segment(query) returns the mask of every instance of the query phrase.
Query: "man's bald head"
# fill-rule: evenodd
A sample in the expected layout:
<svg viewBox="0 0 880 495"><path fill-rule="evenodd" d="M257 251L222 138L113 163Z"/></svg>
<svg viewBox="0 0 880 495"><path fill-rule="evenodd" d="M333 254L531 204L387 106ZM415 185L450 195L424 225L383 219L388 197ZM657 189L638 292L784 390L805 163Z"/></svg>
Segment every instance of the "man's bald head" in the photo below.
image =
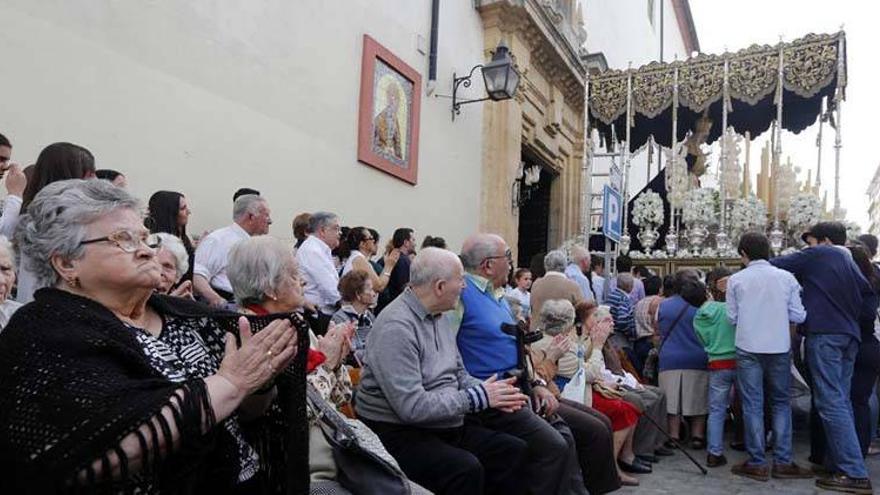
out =
<svg viewBox="0 0 880 495"><path fill-rule="evenodd" d="M438 281L445 280L449 280L461 274L462 265L459 259L453 252L443 249L428 247L420 251L413 261L410 268L410 285L415 288L431 286Z"/></svg>
<svg viewBox="0 0 880 495"><path fill-rule="evenodd" d="M506 243L503 238L495 234L483 233L477 233L468 237L463 244L461 254L461 260L466 270L471 271L475 271L479 269L483 261L498 254L499 250L503 251L506 247Z"/></svg>

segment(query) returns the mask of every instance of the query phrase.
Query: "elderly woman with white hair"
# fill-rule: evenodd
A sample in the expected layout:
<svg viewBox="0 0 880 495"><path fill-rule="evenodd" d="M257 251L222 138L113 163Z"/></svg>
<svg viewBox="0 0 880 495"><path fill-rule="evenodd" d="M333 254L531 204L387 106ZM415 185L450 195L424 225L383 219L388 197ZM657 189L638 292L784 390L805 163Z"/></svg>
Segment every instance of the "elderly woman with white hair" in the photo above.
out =
<svg viewBox="0 0 880 495"><path fill-rule="evenodd" d="M587 333L582 343L578 342L575 326L575 308L567 299L548 300L543 304L539 317L538 328L545 333L542 340L532 345L532 352L541 351L551 360L555 358L557 369L554 381L562 392L562 396L596 409L611 420L614 443L614 456L618 461L618 473L623 485L637 486L639 481L624 472L651 473L650 467L636 458L632 450L632 440L639 413L635 407L623 400L613 385L604 383L602 371L605 367L602 352L602 347L611 330L612 324L610 320L598 320L593 310L584 323ZM566 336L570 340L561 352L553 353L554 338L558 348L560 340L565 343ZM580 379L587 383L583 390L568 388L570 380L572 387L577 387ZM596 303L588 302L594 308Z"/></svg>
<svg viewBox="0 0 880 495"><path fill-rule="evenodd" d="M189 256L181 239L168 233L155 233L162 244L156 256L161 268L160 284L156 289L157 293L192 299L192 282L188 280L180 282L189 269Z"/></svg>
<svg viewBox="0 0 880 495"><path fill-rule="evenodd" d="M285 486L288 479L298 479L296 449L307 440L292 425L284 429L285 436L257 417L268 404L263 390L273 390L273 379L284 390L296 395L295 382L285 375L304 369L304 359L297 359L291 370L297 350L297 334L286 319L250 318L215 311L190 301L154 294L161 272L155 256L161 242L144 228L141 203L124 190L105 181L70 180L50 183L34 197L20 223L17 242L41 288L34 294L34 301L18 310L0 337L0 484L11 493L88 492L211 493L261 492L261 488ZM295 408L279 402L289 424L305 420ZM275 445L290 452L290 456L260 456ZM244 414L254 417L253 428L245 429Z"/></svg>
<svg viewBox="0 0 880 495"><path fill-rule="evenodd" d="M16 278L15 271L15 258L12 246L7 238L0 236L0 332L7 325L12 316L22 305L22 304L9 298L12 289L15 283Z"/></svg>
<svg viewBox="0 0 880 495"><path fill-rule="evenodd" d="M338 411L351 402L353 390L348 367L343 364L350 351L350 340L355 327L353 323L335 324L331 323L326 334L319 338L309 329L311 344L308 356L307 381L310 391L308 400L309 430L309 464L311 493L331 494L346 494L359 491L359 487L341 484L340 479L350 481L358 476L341 476L330 445L324 435L321 422L327 414L337 415L339 420L344 421ZM286 314L300 327L308 329L308 325L298 312L305 302L297 259L288 245L279 239L268 236L259 236L240 241L230 251L227 272L236 302L243 312L257 315ZM381 448L381 443L376 439L379 448L378 455L394 459ZM373 434L360 423L360 431Z"/></svg>

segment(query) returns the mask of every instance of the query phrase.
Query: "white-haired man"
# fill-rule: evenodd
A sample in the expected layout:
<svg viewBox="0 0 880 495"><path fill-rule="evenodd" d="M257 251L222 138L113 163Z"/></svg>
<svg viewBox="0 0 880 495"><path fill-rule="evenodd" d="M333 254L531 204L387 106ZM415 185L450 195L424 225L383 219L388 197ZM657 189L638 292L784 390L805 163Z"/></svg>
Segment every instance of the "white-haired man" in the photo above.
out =
<svg viewBox="0 0 880 495"><path fill-rule="evenodd" d="M356 405L358 416L376 433L410 479L434 492L443 494L524 493L525 487L522 465L526 459L527 445L523 440L479 424L472 415L491 408L502 415L513 415L525 405L527 397L511 384L512 380L497 380L494 376L482 382L468 374L457 351L454 332L442 313L455 307L464 284L462 265L454 253L436 248L426 248L420 252L411 265L409 286L377 317L366 345L366 359Z"/></svg>
<svg viewBox="0 0 880 495"><path fill-rule="evenodd" d="M271 213L265 198L251 194L238 197L233 204L233 224L214 231L201 240L195 253L193 285L197 295L213 306L222 306L233 300L232 288L226 273L229 251L237 242L255 235L266 235L271 224Z"/></svg>
<svg viewBox="0 0 880 495"><path fill-rule="evenodd" d="M485 411L479 415L484 424L519 437L529 444L529 454L526 469L529 490L533 493L549 494L564 493L586 493L571 430L557 413L561 406L545 383L520 365L520 353L528 350L518 349L517 338L504 330L516 322L503 294L511 264L511 253L505 241L499 236L492 234L475 234L465 239L460 257L467 272L459 306L449 317L458 328L457 343L465 367L471 375L483 379L493 376L518 375L522 386L531 388L533 409L525 408L513 414L502 415L494 411Z"/></svg>
<svg viewBox="0 0 880 495"><path fill-rule="evenodd" d="M341 229L338 216L330 212L319 211L311 214L309 221L309 235L296 252L296 257L299 264L304 283L306 302L317 311L313 329L319 336L325 333L332 316L338 308L338 304L341 298L338 288L339 274L333 261L332 252L340 243Z"/></svg>
<svg viewBox="0 0 880 495"><path fill-rule="evenodd" d="M590 273L591 263L591 255L587 249L578 245L574 245L570 251L570 262L566 267L564 273L571 280L577 283L581 291L582 296L584 300L596 300L592 289L590 280L586 274Z"/></svg>

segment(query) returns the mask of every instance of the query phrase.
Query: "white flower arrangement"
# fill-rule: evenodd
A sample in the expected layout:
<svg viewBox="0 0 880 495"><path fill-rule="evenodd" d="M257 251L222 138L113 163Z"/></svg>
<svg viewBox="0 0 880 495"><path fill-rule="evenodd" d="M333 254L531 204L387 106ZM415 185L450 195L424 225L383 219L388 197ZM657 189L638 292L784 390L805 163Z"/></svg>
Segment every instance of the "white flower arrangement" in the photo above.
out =
<svg viewBox="0 0 880 495"><path fill-rule="evenodd" d="M673 208L680 208L685 199L689 184L686 158L687 154L687 149L680 143L676 143L674 147L675 151L672 149L667 150L667 165L665 169L665 175L667 191L667 198Z"/></svg>
<svg viewBox="0 0 880 495"><path fill-rule="evenodd" d="M752 196L753 197L737 199L733 204L728 221L731 228L737 237L741 234L750 230L762 230L766 227L767 221L767 211L766 207L762 201L756 197Z"/></svg>
<svg viewBox="0 0 880 495"><path fill-rule="evenodd" d="M664 217L664 204L659 194L651 190L646 190L636 198L633 204L632 224L648 229L662 224Z"/></svg>
<svg viewBox="0 0 880 495"><path fill-rule="evenodd" d="M810 226L820 221L822 217L822 206L819 198L812 194L802 193L794 197L791 201L787 215L789 228L793 230L799 230Z"/></svg>
<svg viewBox="0 0 880 495"><path fill-rule="evenodd" d="M685 197L682 213L682 217L684 221L689 227L699 225L706 226L711 225L716 222L716 191L710 188L701 188L688 191Z"/></svg>

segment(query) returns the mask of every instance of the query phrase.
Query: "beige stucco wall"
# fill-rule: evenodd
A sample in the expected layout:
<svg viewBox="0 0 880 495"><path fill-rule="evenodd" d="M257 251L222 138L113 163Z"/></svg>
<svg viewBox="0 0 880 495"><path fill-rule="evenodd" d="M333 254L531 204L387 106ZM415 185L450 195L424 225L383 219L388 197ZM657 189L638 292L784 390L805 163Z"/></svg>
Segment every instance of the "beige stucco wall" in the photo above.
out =
<svg viewBox="0 0 880 495"><path fill-rule="evenodd" d="M132 192L145 200L157 189L176 189L187 195L194 210L190 231L194 233L229 223L232 192L241 185L257 188L268 198L273 214L272 235L290 238L290 219L299 212L326 208L340 213L344 224L374 225L387 240L395 226L413 226L419 234L443 235L457 249L462 239L477 228L479 219L482 146L482 104L468 105L453 124L448 99L422 95L419 184L414 187L356 161L358 102L363 34L368 33L427 78L427 53L430 30L430 2L386 0L209 1L0 0L2 56L0 130L14 141L13 160L32 164L42 146L61 139L84 145L95 153L99 167L117 169L127 174ZM437 94L450 94L453 70L462 73L483 60L483 32L480 18L469 1L443 1L441 7Z"/></svg>
<svg viewBox="0 0 880 495"><path fill-rule="evenodd" d="M564 94L563 88L572 76L572 68L564 65L558 54L563 50L560 40L548 34L548 29L556 29L542 23L541 6L535 2L486 1L481 12L485 29L485 49L492 50L502 38L510 48L521 76L520 85L515 99L490 105L484 110L483 132L484 136L482 216L481 228L503 235L516 256L519 231L519 211L512 208L512 187L521 159L523 146L528 147L556 177L552 182L548 232L548 249L579 233L580 223L583 112L579 86L574 100Z"/></svg>

